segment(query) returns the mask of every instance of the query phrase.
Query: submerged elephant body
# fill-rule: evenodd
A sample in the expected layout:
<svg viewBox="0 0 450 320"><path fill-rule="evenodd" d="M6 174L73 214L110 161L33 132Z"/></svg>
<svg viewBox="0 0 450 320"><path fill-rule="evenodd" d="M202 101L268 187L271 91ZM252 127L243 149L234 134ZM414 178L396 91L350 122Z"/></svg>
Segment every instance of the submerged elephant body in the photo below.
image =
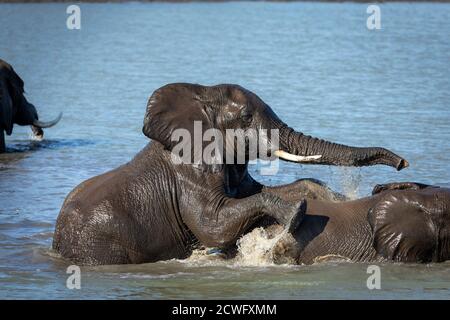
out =
<svg viewBox="0 0 450 320"><path fill-rule="evenodd" d="M375 188L373 196L351 201L335 202L312 199L306 200L305 211L305 216L300 225L292 235L285 235L274 248L275 261L281 262L289 260L301 264L309 264L328 259L341 259L360 262L379 261L418 262L440 262L450 259L450 189L434 187L411 183L394 183Z"/></svg>
<svg viewBox="0 0 450 320"><path fill-rule="evenodd" d="M345 165L359 166L381 164L392 166L399 170L409 165L406 160L383 148L359 148L336 144L308 136L295 131L282 122L261 99L249 91L236 85L221 85L209 87L191 84L170 84L155 91L149 99L143 129L144 134L154 140L130 162L112 171L85 181L73 190L65 200L56 224L53 246L62 256L81 264L115 264L151 262L165 259L186 257L198 246L210 246L224 248L234 245L237 239L262 218L277 222L293 232L304 217L304 196L334 200L340 198L319 184L309 180L303 180L284 186L266 187L254 180L247 171L248 161L260 157L250 152L249 139L243 139L245 162L237 163L224 157L231 154L236 160L236 149L227 145L222 157L211 162L205 159L196 163L175 163L172 151L177 143L172 139L176 128L195 136L195 122L200 122L204 129L216 129L224 134L227 129L239 129L244 133L253 129L259 139L263 130L279 130L279 150L274 149L281 157L291 161L309 161L316 164ZM269 146L273 145L272 137L264 136L262 141ZM283 197L291 194L304 195L292 201ZM197 145L192 151L195 157Z"/></svg>

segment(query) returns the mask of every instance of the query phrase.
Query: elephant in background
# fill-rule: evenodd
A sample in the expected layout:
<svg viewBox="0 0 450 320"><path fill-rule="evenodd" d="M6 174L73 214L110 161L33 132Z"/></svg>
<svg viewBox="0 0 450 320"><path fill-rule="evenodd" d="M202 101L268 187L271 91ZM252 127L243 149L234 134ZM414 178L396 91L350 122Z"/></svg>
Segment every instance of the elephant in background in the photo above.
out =
<svg viewBox="0 0 450 320"><path fill-rule="evenodd" d="M248 161L261 156L250 152L249 139L245 139L245 162L240 164L229 160L225 155L236 157L236 150L227 146L225 152L215 162L175 163L172 152L178 141L172 141L175 130L180 128L195 136L195 121L201 122L203 129L213 128L224 134L227 129L240 129L245 132L252 130L267 144L271 144L272 136L262 136L263 130L279 130L279 150L274 151L281 159L319 164L350 166L388 165L400 170L409 165L405 159L384 148L352 147L321 140L294 130L277 117L270 107L255 94L237 85L204 86L196 84L178 83L167 85L156 90L149 99L142 132L153 140L128 163L108 172L83 182L68 195L57 219L52 248L74 263L91 265L141 263L188 257L193 249L203 246L226 248L234 245L239 237L262 219L270 219L293 231L304 217L305 203L301 197L292 201L282 197L292 194L336 201L339 196L329 194L323 186L312 180L300 180L288 185L272 187L264 186L250 176L247 169Z"/></svg>
<svg viewBox="0 0 450 320"><path fill-rule="evenodd" d="M344 260L358 262L382 262L386 261L405 262L441 262L450 259L450 189L416 183L405 182L378 185L372 190L374 195L353 201L335 202L319 199L306 199L304 207L304 218L296 230L290 234L283 235L273 248L273 259L278 263L289 263L308 264L329 260ZM273 225L267 230L272 237L282 232L282 227ZM294 201L302 196L302 194L284 196L285 201Z"/></svg>
<svg viewBox="0 0 450 320"><path fill-rule="evenodd" d="M0 59L0 154L6 151L4 132L8 135L12 134L14 124L23 125L30 125L34 135L39 138L43 138L43 128L48 128L54 126L62 118L62 113L54 120L47 122L40 121L36 109L34 105L28 102L24 95L24 83L23 81L8 63Z"/></svg>

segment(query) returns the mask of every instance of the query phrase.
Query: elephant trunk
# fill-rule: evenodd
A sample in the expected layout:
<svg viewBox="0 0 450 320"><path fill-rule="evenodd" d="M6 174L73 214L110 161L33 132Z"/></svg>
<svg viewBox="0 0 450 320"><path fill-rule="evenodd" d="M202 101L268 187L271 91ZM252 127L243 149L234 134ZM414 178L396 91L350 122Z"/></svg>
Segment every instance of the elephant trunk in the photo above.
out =
<svg viewBox="0 0 450 320"><path fill-rule="evenodd" d="M44 135L44 133L42 129L42 128L32 125L31 127L33 134L34 137L38 140L42 140Z"/></svg>
<svg viewBox="0 0 450 320"><path fill-rule="evenodd" d="M280 140L281 154L274 154L289 161L295 161L295 155L308 160L304 161L297 161L307 163L346 166L369 166L379 164L388 165L400 170L408 166L408 162L404 159L390 151L384 148L378 147L353 147L335 143L305 135L301 132L297 132L283 123L280 127ZM283 152L294 156L294 158L284 157Z"/></svg>

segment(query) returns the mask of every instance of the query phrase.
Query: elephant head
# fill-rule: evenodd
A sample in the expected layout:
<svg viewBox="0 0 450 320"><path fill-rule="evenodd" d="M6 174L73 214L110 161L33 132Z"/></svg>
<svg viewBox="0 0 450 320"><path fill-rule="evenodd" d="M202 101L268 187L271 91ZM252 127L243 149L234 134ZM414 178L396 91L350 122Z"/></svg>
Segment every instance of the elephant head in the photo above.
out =
<svg viewBox="0 0 450 320"><path fill-rule="evenodd" d="M450 189L415 183L395 183L386 185L377 186L374 190L374 194L378 194L381 198L369 211L367 217L373 232L372 245L381 256L390 260L408 262L440 262L450 259Z"/></svg>
<svg viewBox="0 0 450 320"><path fill-rule="evenodd" d="M266 139L270 146L271 140L270 130L278 130L279 140L278 150L272 152L277 156L288 161L345 166L366 166L380 164L388 165L400 170L408 166L408 162L404 159L386 149L377 147L352 147L315 138L294 130L277 117L270 107L255 94L237 85L224 84L213 86L204 86L196 84L178 83L167 85L156 90L149 99L143 127L143 132L146 136L163 144L167 150L172 150L178 141L172 139L173 134L176 129L183 129L193 135L195 121L202 122L203 130L213 128L218 130L224 134L227 129L240 129L245 133L251 129L259 136L263 131L267 132ZM225 164L227 159L223 159Z"/></svg>
<svg viewBox="0 0 450 320"><path fill-rule="evenodd" d="M24 95L24 83L23 81L14 70L11 65L0 59L0 130L5 131L9 136L12 132L14 124L23 125L30 125L34 134L39 137L43 137L43 132L42 128L47 128L56 124L61 118L62 114L60 113L58 117L52 121L46 122L40 121L36 109L34 105L28 102Z"/></svg>

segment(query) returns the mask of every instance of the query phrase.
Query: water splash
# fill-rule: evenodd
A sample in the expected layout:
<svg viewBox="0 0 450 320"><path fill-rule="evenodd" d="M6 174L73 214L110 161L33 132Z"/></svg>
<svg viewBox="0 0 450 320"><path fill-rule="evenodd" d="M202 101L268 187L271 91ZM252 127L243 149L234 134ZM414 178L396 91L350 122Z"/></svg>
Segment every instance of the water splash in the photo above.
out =
<svg viewBox="0 0 450 320"><path fill-rule="evenodd" d="M285 229L280 232L270 232L266 229L260 227L245 235L240 238L237 243L238 249L238 253L235 259L235 264L239 264L241 266L260 266L275 265L275 259L274 254L276 245L283 237L287 232Z"/></svg>
<svg viewBox="0 0 450 320"><path fill-rule="evenodd" d="M352 200L355 200L361 197L361 188L362 176L360 168L342 167L333 168L334 174L330 175L334 178L332 182L338 187L345 196Z"/></svg>
<svg viewBox="0 0 450 320"><path fill-rule="evenodd" d="M233 257L228 259L223 255L212 255L207 252L212 248L195 249L189 258L179 261L190 265L203 266L218 266L241 267L262 267L279 265L280 263L278 254L283 245L285 237L289 236L286 230L278 226L273 226L266 229L261 227L255 229L241 237L237 242L237 252ZM288 260L283 258L282 263L286 264Z"/></svg>
<svg viewBox="0 0 450 320"><path fill-rule="evenodd" d="M32 141L40 142L43 141L44 137L43 135L39 136L34 134L35 133L30 132L32 133L29 133L29 139Z"/></svg>

